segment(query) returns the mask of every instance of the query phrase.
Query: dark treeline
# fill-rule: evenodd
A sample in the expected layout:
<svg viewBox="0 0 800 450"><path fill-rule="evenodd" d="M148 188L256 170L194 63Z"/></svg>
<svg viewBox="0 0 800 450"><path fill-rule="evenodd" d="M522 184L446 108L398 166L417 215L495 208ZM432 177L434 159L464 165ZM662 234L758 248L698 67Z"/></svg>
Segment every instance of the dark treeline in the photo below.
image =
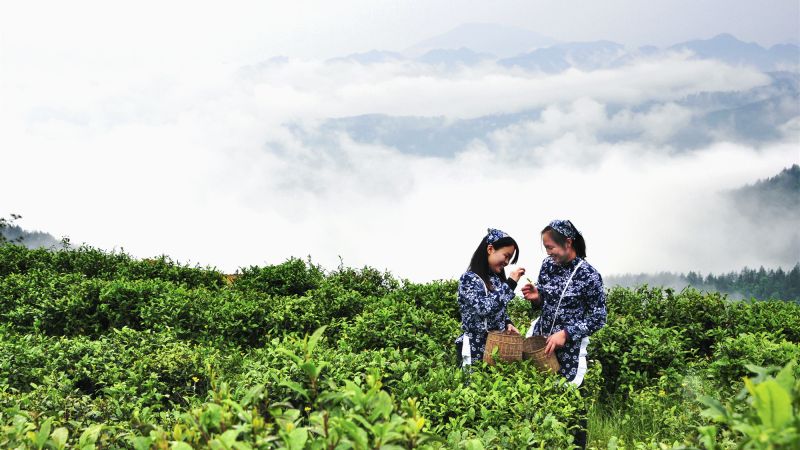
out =
<svg viewBox="0 0 800 450"><path fill-rule="evenodd" d="M60 241L48 233L37 231L25 231L15 222L23 217L18 214L12 213L8 217L0 216L0 244L9 243L14 243L23 245L29 248L52 248L63 247L68 246L68 239L65 238Z"/></svg>
<svg viewBox="0 0 800 450"><path fill-rule="evenodd" d="M796 216L800 207L800 165L795 164L785 169L775 176L764 180L760 180L752 185L747 185L729 193L740 211L753 217L757 220L763 220L764 214L788 213Z"/></svg>
<svg viewBox="0 0 800 450"><path fill-rule="evenodd" d="M64 242L57 239L49 233L38 231L28 231L23 229L17 225L7 225L0 228L0 243L6 241L21 244L29 248L61 248Z"/></svg>
<svg viewBox="0 0 800 450"><path fill-rule="evenodd" d="M776 299L800 302L800 262L787 272L781 268L767 270L763 266L758 269L745 268L738 272L717 275L700 273L691 271L686 274L678 274L666 272L655 274L630 274L611 276L606 277L605 281L608 286L616 286L633 287L645 284L653 286L662 286L680 290L688 286L705 291L716 291L737 299L750 299L754 298L759 300Z"/></svg>

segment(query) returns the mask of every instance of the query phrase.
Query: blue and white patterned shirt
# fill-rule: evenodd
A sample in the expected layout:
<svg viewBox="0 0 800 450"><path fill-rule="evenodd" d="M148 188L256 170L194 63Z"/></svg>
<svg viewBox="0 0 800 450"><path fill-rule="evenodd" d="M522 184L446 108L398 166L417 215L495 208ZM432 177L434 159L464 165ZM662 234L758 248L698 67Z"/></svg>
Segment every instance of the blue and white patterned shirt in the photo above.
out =
<svg viewBox="0 0 800 450"><path fill-rule="evenodd" d="M606 297L601 276L594 267L584 260L577 258L563 266L555 263L549 256L543 261L537 282L542 308L541 315L534 328L534 334L546 336L565 329L568 335L565 346L555 352L561 366L560 373L570 381L574 379L577 373L581 340L603 327L606 321ZM560 297L569 278L575 268L582 260L583 262L576 272L556 312Z"/></svg>
<svg viewBox="0 0 800 450"><path fill-rule="evenodd" d="M506 310L506 306L515 296L513 289L496 274L491 274L490 279L493 290L489 290L482 279L475 272L468 271L459 278L458 293L458 300L462 322L462 328L463 334L456 339L456 344L462 344L465 333L469 338L470 348L472 360L478 360L483 357L488 331L501 331L506 329L506 325L511 322Z"/></svg>

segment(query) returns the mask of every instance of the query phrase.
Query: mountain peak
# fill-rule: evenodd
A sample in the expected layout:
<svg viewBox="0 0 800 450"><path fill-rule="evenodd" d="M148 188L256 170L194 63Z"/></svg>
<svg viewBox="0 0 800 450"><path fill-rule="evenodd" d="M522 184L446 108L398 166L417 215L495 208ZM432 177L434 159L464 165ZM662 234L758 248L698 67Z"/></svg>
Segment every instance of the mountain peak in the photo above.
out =
<svg viewBox="0 0 800 450"><path fill-rule="evenodd" d="M722 33L715 36L708 40L715 41L720 41L739 42L743 42L731 34L729 33Z"/></svg>
<svg viewBox="0 0 800 450"><path fill-rule="evenodd" d="M402 60L404 59L403 55L395 52L385 51L374 49L366 52L349 54L343 57L329 59L327 62L355 62L361 64L372 64L389 62Z"/></svg>
<svg viewBox="0 0 800 450"><path fill-rule="evenodd" d="M455 50L464 47L468 48L477 53L491 54L500 57L508 57L527 52L536 48L554 45L558 41L527 29L490 23L466 23L458 26L442 34L421 41L406 49L403 53L415 57L419 57L432 50L437 49Z"/></svg>

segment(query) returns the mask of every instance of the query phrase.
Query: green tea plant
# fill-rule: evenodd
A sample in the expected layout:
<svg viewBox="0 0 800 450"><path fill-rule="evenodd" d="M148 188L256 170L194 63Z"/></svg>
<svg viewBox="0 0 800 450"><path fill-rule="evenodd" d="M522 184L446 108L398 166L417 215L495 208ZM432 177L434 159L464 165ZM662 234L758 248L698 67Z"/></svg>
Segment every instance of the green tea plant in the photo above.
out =
<svg viewBox="0 0 800 450"><path fill-rule="evenodd" d="M737 448L755 449L800 448L800 380L795 375L796 359L773 375L776 368L767 368L749 365L748 369L757 374L754 378L745 378L743 392L732 400L724 403L717 399L705 397L700 400L709 408L702 413L729 430L732 435L728 438L737 442ZM699 428L701 442L706 449L723 448L718 437L721 430L724 437L726 433L715 425L707 425Z"/></svg>
<svg viewBox="0 0 800 450"><path fill-rule="evenodd" d="M455 279L415 284L372 268L324 270L308 261L291 258L275 266L249 267L231 281L213 268L189 267L163 257L139 260L120 252L106 252L85 247L47 251L6 244L0 252L0 448L320 448L570 448L576 425L588 415L590 448L707 448L759 447L764 432L776 449L794 445L785 421L761 418L767 388L759 388L762 378L785 379L769 372L744 384L747 365L784 365L800 357L800 305L786 301L742 302L689 289L679 292L653 287L609 290L607 325L592 336L589 351L592 361L581 391L571 387L559 376L539 373L527 362L473 365L468 376L458 368L453 341L460 332ZM528 302L517 298L507 308L515 324L524 332L534 314ZM728 412L726 418L698 414L711 397ZM796 364L790 371L796 380L800 374Z"/></svg>

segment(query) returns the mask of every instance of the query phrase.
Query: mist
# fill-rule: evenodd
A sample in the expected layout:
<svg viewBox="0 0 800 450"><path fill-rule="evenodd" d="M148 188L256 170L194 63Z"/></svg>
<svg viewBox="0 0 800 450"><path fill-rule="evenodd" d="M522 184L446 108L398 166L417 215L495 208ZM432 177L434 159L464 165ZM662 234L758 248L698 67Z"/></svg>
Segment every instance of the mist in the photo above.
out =
<svg viewBox="0 0 800 450"><path fill-rule="evenodd" d="M3 209L25 215L24 226L107 249L122 249L140 257L166 254L182 262L215 266L228 273L245 266L279 263L292 256L311 259L325 267L369 265L415 281L458 277L488 226L506 230L521 244L520 263L534 276L544 255L538 232L553 218L571 218L587 239L589 261L605 274L656 272L730 272L745 267L792 267L800 258L797 216L787 209L770 210L767 240L764 220L755 220L732 201L728 192L771 176L800 161L800 89L795 72L777 73L695 56L679 50L626 58L623 63L551 73L505 66L491 59L468 65L445 66L404 59L365 64L355 61L284 58L219 71L121 76L102 82L76 77L16 80L16 89L3 89L8 106L1 111L4 170L0 188ZM746 130L736 124L742 121L757 124Z"/></svg>

